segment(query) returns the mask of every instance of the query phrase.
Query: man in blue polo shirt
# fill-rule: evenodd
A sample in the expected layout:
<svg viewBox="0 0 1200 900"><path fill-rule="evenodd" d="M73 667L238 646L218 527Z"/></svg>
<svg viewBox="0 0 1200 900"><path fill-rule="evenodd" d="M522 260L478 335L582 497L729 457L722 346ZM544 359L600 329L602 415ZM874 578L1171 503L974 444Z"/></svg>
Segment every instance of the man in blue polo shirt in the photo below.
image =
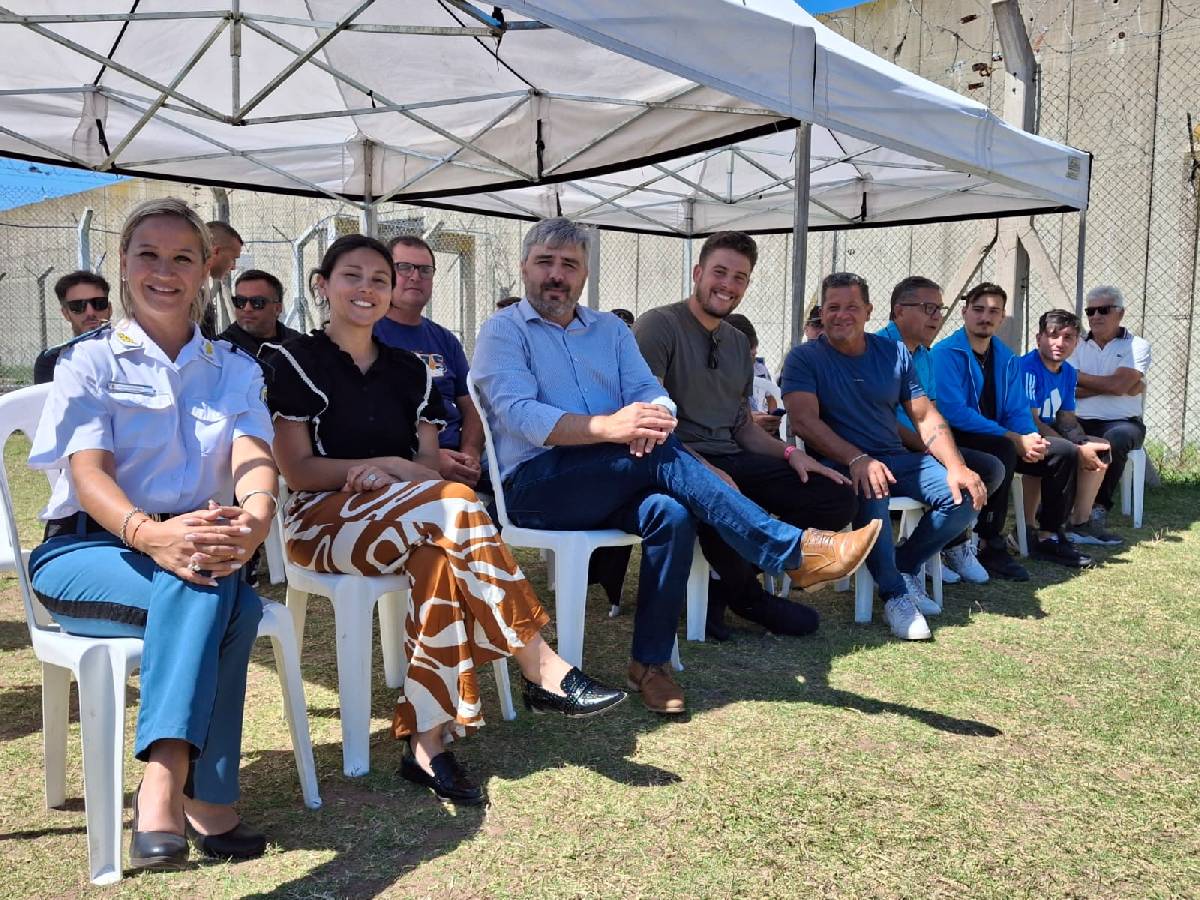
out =
<svg viewBox="0 0 1200 900"><path fill-rule="evenodd" d="M903 279L893 288L890 304L890 322L877 334L903 343L911 354L917 378L928 400L936 406L937 395L936 380L929 348L941 327L947 307L943 303L941 286L928 278L914 274ZM969 540L969 530L950 541L943 551L943 579L950 584L962 580L974 583L985 583L990 579L987 570L978 562L974 543ZM968 467L981 477L990 496L1003 483L1004 465L990 454L960 446L959 451ZM901 439L907 448L916 452L924 452L924 446L912 422L900 406L896 409Z"/></svg>
<svg viewBox="0 0 1200 900"><path fill-rule="evenodd" d="M842 272L828 275L821 284L821 303L824 334L817 340L798 345L789 352L783 367L782 390L790 421L812 452L849 475L859 496L855 526L878 520L885 524L867 563L884 603L884 615L895 636L912 641L931 637L924 615L941 611L925 593L917 574L926 560L968 527L988 496L980 477L966 466L944 419L927 399L916 376L909 351L903 343L864 332L871 312L867 282L857 274ZM919 500L931 508L899 550L893 544L888 503L892 494ZM901 405L923 438L921 452L910 452L899 438L896 406Z"/></svg>
<svg viewBox="0 0 1200 900"><path fill-rule="evenodd" d="M422 315L432 296L436 266L433 251L425 241L414 235L402 235L389 241L396 276L389 313L375 326L375 336L383 344L413 352L423 360L431 371L447 412L447 425L439 434L439 472L443 478L486 490L486 484L481 486L483 438L482 424L467 389L468 365L461 342L453 333Z"/></svg>

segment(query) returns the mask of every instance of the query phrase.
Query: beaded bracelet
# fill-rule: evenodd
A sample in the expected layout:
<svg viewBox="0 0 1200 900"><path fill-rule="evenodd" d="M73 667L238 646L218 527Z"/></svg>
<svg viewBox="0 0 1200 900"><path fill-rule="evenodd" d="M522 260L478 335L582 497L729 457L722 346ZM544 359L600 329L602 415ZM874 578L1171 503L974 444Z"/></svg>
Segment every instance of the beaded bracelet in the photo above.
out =
<svg viewBox="0 0 1200 900"><path fill-rule="evenodd" d="M124 545L129 548L133 549L132 545L126 537L126 529L132 517L136 514L140 513L148 518L150 516L142 509L136 506L126 513L122 522L119 534Z"/></svg>

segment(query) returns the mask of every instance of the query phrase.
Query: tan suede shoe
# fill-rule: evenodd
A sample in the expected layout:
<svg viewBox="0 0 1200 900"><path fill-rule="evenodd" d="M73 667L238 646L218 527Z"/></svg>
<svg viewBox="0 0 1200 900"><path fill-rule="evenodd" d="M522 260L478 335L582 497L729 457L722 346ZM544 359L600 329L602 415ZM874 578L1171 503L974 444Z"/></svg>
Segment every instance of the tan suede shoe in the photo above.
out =
<svg viewBox="0 0 1200 900"><path fill-rule="evenodd" d="M684 699L682 690L670 673L669 664L648 666L636 661L631 661L627 677L627 684L632 691L639 692L647 709L654 712L665 714L678 714L684 712Z"/></svg>
<svg viewBox="0 0 1200 900"><path fill-rule="evenodd" d="M871 551L880 533L883 522L877 518L858 530L847 532L833 532L805 528L801 543L802 561L799 567L787 573L795 585L806 591L812 591L826 584L847 577L856 571Z"/></svg>

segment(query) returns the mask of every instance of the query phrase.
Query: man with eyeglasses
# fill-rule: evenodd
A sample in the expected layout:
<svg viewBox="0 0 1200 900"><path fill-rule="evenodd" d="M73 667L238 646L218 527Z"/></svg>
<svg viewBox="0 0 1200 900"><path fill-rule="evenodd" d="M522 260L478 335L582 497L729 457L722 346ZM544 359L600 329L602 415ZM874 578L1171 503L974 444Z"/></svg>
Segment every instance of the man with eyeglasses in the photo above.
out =
<svg viewBox="0 0 1200 900"><path fill-rule="evenodd" d="M111 316L108 282L101 276L91 272L80 270L64 275L55 283L54 290L60 304L60 312L71 327L73 338L65 343L43 350L34 362L34 384L40 384L52 381L56 363L62 350L74 343L77 338L107 324Z"/></svg>
<svg viewBox="0 0 1200 900"><path fill-rule="evenodd" d="M243 350L257 359L263 343L280 344L302 335L278 320L283 310L283 287L278 278L267 272L259 270L247 270L239 275L234 287L233 303L235 322L219 335L219 339L226 340Z"/></svg>
<svg viewBox="0 0 1200 900"><path fill-rule="evenodd" d="M1016 472L1042 478L1042 498L1039 537L1029 549L1033 557L1075 569L1090 566L1093 560L1075 550L1065 533L1076 490L1077 450L1069 441L1050 442L1036 429L1024 384L1020 360L994 333L1004 319L1007 295L999 285L984 282L971 289L963 298L963 327L934 346L932 352L940 402L938 407L952 427L958 444L993 455L1003 463L1006 476L998 489L991 494L974 528L982 544L977 557L991 577L1020 581L1027 581L1030 574L1009 555L1002 532L1007 517L1012 480Z"/></svg>
<svg viewBox="0 0 1200 900"><path fill-rule="evenodd" d="M810 449L850 476L859 499L854 525L882 522L881 534L866 563L878 586L886 620L894 635L905 640L926 640L932 636L925 617L942 611L923 589L922 565L970 525L988 495L980 477L966 465L946 422L926 397L905 343L865 332L872 309L867 281L855 273L841 272L826 276L820 287L824 333L819 339L794 346L783 363L782 393L791 423ZM889 506L892 495L913 498L930 507L905 543L896 548L890 524ZM921 438L920 450L914 453L900 440L897 406L909 416Z"/></svg>
<svg viewBox="0 0 1200 900"><path fill-rule="evenodd" d="M481 488L483 440L482 423L467 390L468 363L460 340L452 332L422 314L432 298L436 265L433 249L417 235L400 235L389 242L396 277L389 312L375 327L375 337L385 345L413 352L426 363L446 407L447 423L439 435L439 474L447 480L487 490L486 478Z"/></svg>
<svg viewBox="0 0 1200 900"><path fill-rule="evenodd" d="M929 348L936 337L948 308L943 302L941 287L929 278L915 275L902 279L892 290L889 323L878 334L904 344L912 356L916 376L928 399L936 408L937 387ZM964 531L943 549L943 580L950 584L963 580L974 583L986 583L989 579L987 571L978 561L969 531ZM990 454L960 446L959 451L968 467L980 476L990 496L1004 480L1004 466L998 459ZM900 437L907 448L918 453L925 452L924 444L912 422L902 408L897 406L897 415Z"/></svg>
<svg viewBox="0 0 1200 900"><path fill-rule="evenodd" d="M1069 359L1078 372L1076 417L1087 434L1106 439L1110 447L1111 459L1091 513L1092 520L1101 531L1105 530L1107 512L1112 509L1114 493L1121 480L1129 451L1143 446L1146 432L1142 417L1147 373L1151 364L1151 348L1149 342L1124 328L1125 300L1119 288L1111 285L1101 285L1089 290L1084 305L1089 331Z"/></svg>
<svg viewBox="0 0 1200 900"><path fill-rule="evenodd" d="M645 311L633 327L643 357L677 405L676 433L687 449L724 481L775 516L796 527L838 531L852 519L856 502L847 477L817 462L800 448L784 443L755 423L749 400L753 393L754 358L749 337L728 320L743 300L757 259L757 244L742 232L718 232L705 240L692 273L694 289L685 301ZM699 540L715 576L709 585L708 634L720 641L731 636L723 621L726 608L774 633L793 636L811 634L819 625L819 615L810 607L767 593L757 581L757 571L707 526L699 528Z"/></svg>

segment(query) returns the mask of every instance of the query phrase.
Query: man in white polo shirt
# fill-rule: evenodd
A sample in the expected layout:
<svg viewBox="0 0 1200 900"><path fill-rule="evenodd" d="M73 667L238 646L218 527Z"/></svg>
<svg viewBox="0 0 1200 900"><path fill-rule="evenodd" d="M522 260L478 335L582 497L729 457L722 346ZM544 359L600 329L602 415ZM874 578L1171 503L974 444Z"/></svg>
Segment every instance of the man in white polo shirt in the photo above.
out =
<svg viewBox="0 0 1200 900"><path fill-rule="evenodd" d="M1111 447L1111 460L1096 499L1092 514L1093 521L1103 529L1107 512L1112 508L1114 493L1120 482L1128 454L1132 449L1142 447L1146 431L1142 418L1147 373L1151 363L1151 348L1146 340L1131 333L1121 325L1125 312L1125 301L1121 291L1112 285L1101 285L1089 290L1084 306L1090 330L1080 342L1069 361L1078 370L1077 399L1077 417L1086 434L1106 439Z"/></svg>

